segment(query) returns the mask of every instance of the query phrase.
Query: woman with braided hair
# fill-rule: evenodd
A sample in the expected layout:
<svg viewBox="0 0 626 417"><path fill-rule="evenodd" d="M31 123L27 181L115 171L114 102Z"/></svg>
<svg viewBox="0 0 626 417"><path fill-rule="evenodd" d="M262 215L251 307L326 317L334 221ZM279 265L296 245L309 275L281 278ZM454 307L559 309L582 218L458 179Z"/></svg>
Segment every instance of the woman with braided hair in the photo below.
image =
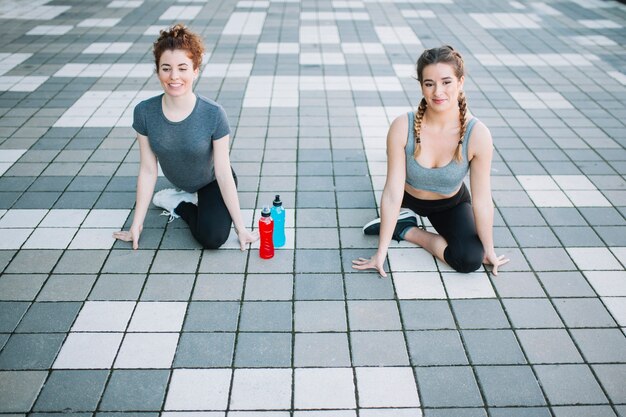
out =
<svg viewBox="0 0 626 417"><path fill-rule="evenodd" d="M138 103L134 110L133 127L137 133L140 155L140 163L134 219L129 231L114 232L113 238L131 242L133 249L137 249L145 217L156 185L159 162L164 175L177 189L164 189L154 195L153 204L164 209L170 220L180 217L189 225L192 235L205 249L215 249L224 244L234 223L241 250L259 238L258 233L247 230L242 219L236 185L236 178L230 164L229 151L230 126L223 108L212 100L193 93L193 85L198 76L204 50L202 39L182 24L178 24L162 32L153 45L156 73L164 93Z"/></svg>
<svg viewBox="0 0 626 417"><path fill-rule="evenodd" d="M363 229L366 235L379 235L378 251L369 259L360 258L353 261L353 268L360 270L376 269L382 277L386 276L383 265L391 239L415 243L457 271L466 273L476 271L484 263L491 264L495 276L499 267L509 261L505 256L496 256L493 240L493 224L494 208L491 195L490 173L493 150L491 134L486 126L469 112L463 90L465 76L464 63L460 53L448 45L423 51L417 62L417 76L423 95L416 114L412 112L398 117L391 124L387 137L387 176L381 200L381 217L366 224ZM438 234L419 229L416 215L427 217ZM471 196L463 181L469 171Z"/></svg>

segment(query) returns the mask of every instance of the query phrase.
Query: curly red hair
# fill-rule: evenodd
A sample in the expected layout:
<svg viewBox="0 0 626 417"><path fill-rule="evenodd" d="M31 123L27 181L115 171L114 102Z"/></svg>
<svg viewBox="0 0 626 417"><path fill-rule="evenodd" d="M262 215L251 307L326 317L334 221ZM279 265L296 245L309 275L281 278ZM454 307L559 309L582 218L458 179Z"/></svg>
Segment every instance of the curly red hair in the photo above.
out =
<svg viewBox="0 0 626 417"><path fill-rule="evenodd" d="M158 72L159 60L164 51L169 50L183 50L187 52L188 56L193 62L194 69L199 68L202 63L202 59L205 48L201 37L197 34L193 32L182 23L179 23L165 30L161 30L159 37L153 44L153 52L155 60L155 64Z"/></svg>

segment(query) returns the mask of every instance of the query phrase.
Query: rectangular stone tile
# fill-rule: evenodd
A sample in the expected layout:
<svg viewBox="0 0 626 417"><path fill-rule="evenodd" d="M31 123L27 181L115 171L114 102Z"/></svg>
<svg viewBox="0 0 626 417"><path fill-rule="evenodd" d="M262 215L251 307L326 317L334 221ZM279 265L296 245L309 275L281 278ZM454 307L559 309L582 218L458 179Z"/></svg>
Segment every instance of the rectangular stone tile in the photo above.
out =
<svg viewBox="0 0 626 417"><path fill-rule="evenodd" d="M164 407L165 410L225 410L227 406L232 371L228 369L202 370L200 369L178 369L173 371Z"/></svg>
<svg viewBox="0 0 626 417"><path fill-rule="evenodd" d="M561 320L552 306L548 299L504 299L502 301L513 326L516 328L554 328L565 327Z"/></svg>
<svg viewBox="0 0 626 417"><path fill-rule="evenodd" d="M187 309L187 303L183 302L139 302L137 304L128 327L128 332L177 332L181 330Z"/></svg>
<svg viewBox="0 0 626 417"><path fill-rule="evenodd" d="M145 274L100 274L89 296L89 300L107 300L112 301L137 300L142 290L146 276Z"/></svg>
<svg viewBox="0 0 626 417"><path fill-rule="evenodd" d="M560 363L577 363L584 362L571 338L565 329L527 329L527 330L517 330L517 336L531 364L544 363L549 363L553 364Z"/></svg>
<svg viewBox="0 0 626 417"><path fill-rule="evenodd" d="M195 273L201 253L201 251L183 250L161 250L157 252L150 270L153 273Z"/></svg>
<svg viewBox="0 0 626 417"><path fill-rule="evenodd" d="M292 329L292 307L291 302L280 301L264 302L253 302L251 301L242 303L239 331L285 331L290 332Z"/></svg>
<svg viewBox="0 0 626 417"><path fill-rule="evenodd" d="M295 331L300 332L311 332L338 331L342 332L347 330L346 307L344 301L296 301L294 305L294 321Z"/></svg>
<svg viewBox="0 0 626 417"><path fill-rule="evenodd" d="M15 256L5 271L5 273L47 273L51 272L58 260L62 256L62 251L58 250L20 250Z"/></svg>
<svg viewBox="0 0 626 417"><path fill-rule="evenodd" d="M406 336L412 364L417 366L440 365L463 365L468 363L458 331L448 330L430 330L428 331L415 331L407 332Z"/></svg>
<svg viewBox="0 0 626 417"><path fill-rule="evenodd" d="M360 407L415 407L420 405L415 379L411 367L379 367L377 368L355 368L358 393L358 401Z"/></svg>
<svg viewBox="0 0 626 417"><path fill-rule="evenodd" d="M552 407L553 412L555 417L584 417L600 415L610 417L617 417L610 405L604 405L600 406L592 405L585 406L579 405L573 406L556 406Z"/></svg>
<svg viewBox="0 0 626 417"><path fill-rule="evenodd" d="M139 369L170 368L172 364L176 349L179 337L179 333L138 333L132 334L128 333L125 337L115 361L114 368L135 368Z"/></svg>
<svg viewBox="0 0 626 417"><path fill-rule="evenodd" d="M439 300L402 300L400 304L404 329L409 330L434 329L455 329L456 325L450 308L447 301Z"/></svg>
<svg viewBox="0 0 626 417"><path fill-rule="evenodd" d="M231 367L233 360L235 337L235 333L182 333L178 345L173 367L178 368L216 368Z"/></svg>
<svg viewBox="0 0 626 417"><path fill-rule="evenodd" d="M105 386L108 375L108 370L58 370L51 373L34 407L34 411L53 411L60 412L68 410L79 411L94 411L96 408Z"/></svg>
<svg viewBox="0 0 626 417"><path fill-rule="evenodd" d="M36 301L82 301L86 299L91 289L96 278L96 275L76 274L51 274L38 296Z"/></svg>
<svg viewBox="0 0 626 417"><path fill-rule="evenodd" d="M277 300L291 300L293 291L293 274L276 274L272 275L262 274L248 274L246 278L244 299L248 301Z"/></svg>
<svg viewBox="0 0 626 417"><path fill-rule="evenodd" d="M99 409L109 411L160 411L165 396L166 388L170 372L169 370L115 370L112 373L103 396Z"/></svg>
<svg viewBox="0 0 626 417"><path fill-rule="evenodd" d="M488 406L538 406L546 404L545 400L536 379L529 366L477 366L475 369ZM517 388L513 390L509 388L513 386Z"/></svg>
<svg viewBox="0 0 626 417"><path fill-rule="evenodd" d="M381 278L377 273L373 272L368 274L360 273L345 273L345 285L347 297L349 299L383 299L388 300L394 298L394 292L392 280Z"/></svg>
<svg viewBox="0 0 626 417"><path fill-rule="evenodd" d="M0 302L0 333L9 333L13 332L24 315L29 308L30 304L29 302Z"/></svg>
<svg viewBox="0 0 626 417"><path fill-rule="evenodd" d="M592 288L581 273L577 271L567 271L565 272L546 272L538 273L537 275L547 293L552 297L594 297L596 295Z"/></svg>
<svg viewBox="0 0 626 417"><path fill-rule="evenodd" d="M41 303L33 303L17 328L15 332L40 333L68 332L81 307L81 303L73 302Z"/></svg>
<svg viewBox="0 0 626 417"><path fill-rule="evenodd" d="M297 368L294 373L294 407L297 409L352 409L356 408L355 388L353 371L349 368Z"/></svg>
<svg viewBox="0 0 626 417"><path fill-rule="evenodd" d="M0 300L7 301L32 301L40 290L48 275L32 274L5 274L0 277Z"/></svg>
<svg viewBox="0 0 626 417"><path fill-rule="evenodd" d="M588 365L582 364L574 364L562 365L538 365L534 367L536 373L548 400L554 405L587 404L602 404L608 401L590 370Z"/></svg>
<svg viewBox="0 0 626 417"><path fill-rule="evenodd" d="M296 273L337 273L341 272L341 260L339 250L321 249L299 249L296 254L296 262L295 267Z"/></svg>
<svg viewBox="0 0 626 417"><path fill-rule="evenodd" d="M616 327L617 323L613 319L599 298L568 298L566 299L554 299L553 302L558 312L568 328L605 327Z"/></svg>
<svg viewBox="0 0 626 417"><path fill-rule="evenodd" d="M109 273L147 273L149 269L155 254L155 250L111 250L106 262L102 268L102 272Z"/></svg>
<svg viewBox="0 0 626 417"><path fill-rule="evenodd" d="M623 383L626 370L626 366L623 364L612 364L610 365L593 365L592 367L600 383L613 403L618 404L624 403L626 395L623 389Z"/></svg>
<svg viewBox="0 0 626 417"><path fill-rule="evenodd" d="M0 411L7 413L25 413L29 412L47 377L48 371L0 371Z"/></svg>
<svg viewBox="0 0 626 417"><path fill-rule="evenodd" d="M122 340L123 333L70 333L64 343L52 367L56 369L109 369L112 365L116 354Z"/></svg>
<svg viewBox="0 0 626 417"><path fill-rule="evenodd" d="M189 305L183 331L236 331L239 314L239 303L233 302L191 302Z"/></svg>
<svg viewBox="0 0 626 417"><path fill-rule="evenodd" d="M296 274L295 279L295 300L340 300L344 299L343 281L341 275L337 274Z"/></svg>
<svg viewBox="0 0 626 417"><path fill-rule="evenodd" d="M194 282L195 276L192 274L153 274L149 275L142 292L141 297L141 301L187 301L190 296Z"/></svg>
<svg viewBox="0 0 626 417"><path fill-rule="evenodd" d="M409 366L409 359L403 334L400 332L350 332L352 360L354 366Z"/></svg>
<svg viewBox="0 0 626 417"><path fill-rule="evenodd" d="M244 278L243 274L199 274L196 280L192 296L192 300L234 301L242 299L243 285Z"/></svg>
<svg viewBox="0 0 626 417"><path fill-rule="evenodd" d="M349 325L351 330L400 330L402 327L399 312L396 303L392 301L348 301L348 315Z"/></svg>
<svg viewBox="0 0 626 417"><path fill-rule="evenodd" d="M198 270L201 273L241 273L245 272L247 255L238 250L203 250L202 257Z"/></svg>
<svg viewBox="0 0 626 417"><path fill-rule="evenodd" d="M56 273L85 274L94 274L99 272L108 255L108 251L104 250L66 250L53 271Z"/></svg>
<svg viewBox="0 0 626 417"><path fill-rule="evenodd" d="M456 319L460 328L467 329L496 329L509 328L510 325L498 300L484 300L452 300L451 302Z"/></svg>
<svg viewBox="0 0 626 417"><path fill-rule="evenodd" d="M232 392L230 400L230 409L237 410L262 410L269 409L274 410L287 409L291 409L292 379L292 369L235 369L232 385Z"/></svg>
<svg viewBox="0 0 626 417"><path fill-rule="evenodd" d="M248 333L240 332L238 336L235 354L235 368L268 368L287 367L291 366L292 346L292 335L289 333Z"/></svg>
<svg viewBox="0 0 626 417"><path fill-rule="evenodd" d="M294 367L343 367L350 366L350 355L347 334L343 333L295 333L294 356Z"/></svg>
<svg viewBox="0 0 626 417"><path fill-rule="evenodd" d="M470 367L466 366L456 366L454 367L436 367L416 368L416 373L420 391L423 406L428 407L479 407L483 405L480 393L474 376Z"/></svg>
<svg viewBox="0 0 626 417"><path fill-rule="evenodd" d="M574 340L587 362L592 363L617 362L626 362L626 336L618 329L572 329L571 333Z"/></svg>
<svg viewBox="0 0 626 417"><path fill-rule="evenodd" d="M0 354L0 369L23 370L31 370L46 369L50 368L65 338L65 334L53 334L44 333L40 334L13 334L8 341Z"/></svg>
<svg viewBox="0 0 626 417"><path fill-rule="evenodd" d="M470 359L472 364L478 365L497 364L495 365L518 364L525 364L526 361L514 334L511 330L463 330L462 335L466 351Z"/></svg>

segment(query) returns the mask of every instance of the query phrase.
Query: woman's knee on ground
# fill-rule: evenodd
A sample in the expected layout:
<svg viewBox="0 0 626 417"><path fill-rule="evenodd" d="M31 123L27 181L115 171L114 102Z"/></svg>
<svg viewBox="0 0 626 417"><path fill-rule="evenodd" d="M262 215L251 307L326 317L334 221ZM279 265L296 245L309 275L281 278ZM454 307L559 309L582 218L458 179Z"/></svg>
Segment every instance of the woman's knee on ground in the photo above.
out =
<svg viewBox="0 0 626 417"><path fill-rule="evenodd" d="M222 231L210 230L196 237L197 241L202 245L204 249L217 249L225 243L228 238L230 233L230 229L226 233Z"/></svg>
<svg viewBox="0 0 626 417"><path fill-rule="evenodd" d="M449 245L444 252L444 258L446 261L455 271L463 273L470 273L479 269L482 265L484 257L484 251L481 243L479 242L467 242Z"/></svg>

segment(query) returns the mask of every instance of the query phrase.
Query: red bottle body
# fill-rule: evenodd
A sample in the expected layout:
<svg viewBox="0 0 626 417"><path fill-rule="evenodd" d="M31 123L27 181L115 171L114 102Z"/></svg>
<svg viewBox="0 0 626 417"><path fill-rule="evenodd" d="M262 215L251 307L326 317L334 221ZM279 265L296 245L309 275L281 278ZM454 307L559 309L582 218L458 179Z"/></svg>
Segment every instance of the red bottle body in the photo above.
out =
<svg viewBox="0 0 626 417"><path fill-rule="evenodd" d="M274 256L273 233L274 223L272 218L268 216L262 216L259 220L260 244L259 252L259 256L264 259L269 259Z"/></svg>

